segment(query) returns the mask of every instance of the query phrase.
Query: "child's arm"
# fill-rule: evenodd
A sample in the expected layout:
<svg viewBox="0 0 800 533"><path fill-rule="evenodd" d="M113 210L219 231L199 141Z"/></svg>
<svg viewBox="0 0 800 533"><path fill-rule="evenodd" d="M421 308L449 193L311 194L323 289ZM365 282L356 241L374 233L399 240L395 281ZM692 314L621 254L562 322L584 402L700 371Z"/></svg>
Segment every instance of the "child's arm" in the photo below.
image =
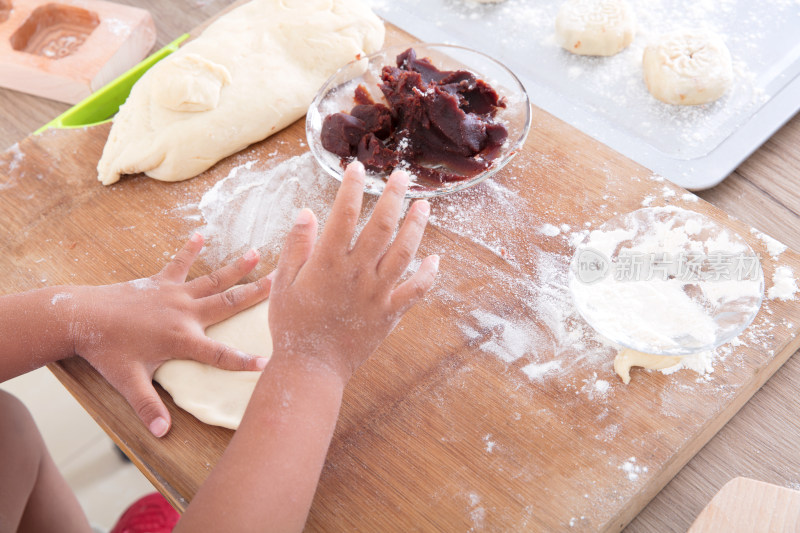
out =
<svg viewBox="0 0 800 533"><path fill-rule="evenodd" d="M160 437L169 430L170 415L152 385L152 375L161 363L172 358L194 359L233 370L256 370L264 367L266 361L234 350L205 336L204 329L266 298L271 284L267 278L224 292L252 270L258 262L258 253L251 251L236 262L206 276L185 282L190 267L202 248L203 238L197 233L161 272L149 278L107 286L60 286L0 297L0 338L2 342L0 361L0 382L35 369L46 364L77 354L86 359L124 396L153 434Z"/></svg>
<svg viewBox="0 0 800 533"><path fill-rule="evenodd" d="M431 288L438 268L438 256L427 257L413 276L397 285L416 252L428 217L428 202L415 202L392 244L392 237L400 216L408 179L404 173L393 173L366 227L351 248L363 196L364 172L360 164L349 165L320 241L315 246L317 223L311 211L302 210L282 252L270 297L270 325L274 346L273 356L257 385L240 426L213 472L197 493L175 531L301 531L305 522L337 419L343 390L353 372L380 344L406 311Z"/></svg>

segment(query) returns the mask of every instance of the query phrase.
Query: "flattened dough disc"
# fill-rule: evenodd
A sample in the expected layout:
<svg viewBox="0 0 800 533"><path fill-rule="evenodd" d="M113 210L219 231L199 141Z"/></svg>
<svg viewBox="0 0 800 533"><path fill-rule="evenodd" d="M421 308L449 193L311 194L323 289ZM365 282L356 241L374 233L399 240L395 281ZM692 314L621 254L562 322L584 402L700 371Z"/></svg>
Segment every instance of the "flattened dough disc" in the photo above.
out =
<svg viewBox="0 0 800 533"><path fill-rule="evenodd" d="M154 378L172 397L176 404L205 423L232 429L237 429L261 372L222 370L212 366L189 360L172 360L163 364L156 372ZM264 301L224 321L207 328L206 334L213 339L249 354L269 358L272 353L272 341L268 324L268 301Z"/></svg>

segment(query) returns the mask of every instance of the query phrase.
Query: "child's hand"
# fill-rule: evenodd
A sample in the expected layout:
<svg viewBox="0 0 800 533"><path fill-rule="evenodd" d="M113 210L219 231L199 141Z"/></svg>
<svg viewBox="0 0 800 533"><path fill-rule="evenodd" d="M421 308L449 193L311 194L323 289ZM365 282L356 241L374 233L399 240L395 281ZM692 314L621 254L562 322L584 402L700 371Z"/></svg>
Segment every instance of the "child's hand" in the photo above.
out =
<svg viewBox="0 0 800 533"><path fill-rule="evenodd" d="M270 281L267 277L225 292L255 267L260 258L254 249L235 262L205 276L186 282L187 273L203 246L202 236L196 234L164 269L152 277L108 286L76 288L71 331L75 353L83 357L107 379L126 399L153 434L160 437L168 431L170 423L169 413L152 385L153 374L162 363L170 359L192 359L229 370L262 370L268 361L238 351L208 338L204 332L207 326L221 321L263 300L269 295Z"/></svg>
<svg viewBox="0 0 800 533"><path fill-rule="evenodd" d="M361 163L352 163L346 170L330 216L319 241L316 245L317 223L311 210L301 211L282 251L273 282L269 318L275 356L284 355L335 372L345 384L356 369L378 346L399 321L403 314L432 287L438 269L439 257L434 255L423 260L417 272L401 284L397 283L416 254L429 214L429 202L419 200L411 206L393 243L392 238L401 214L409 177L403 172L393 172L369 221L355 243L351 246L361 208L365 175Z"/></svg>

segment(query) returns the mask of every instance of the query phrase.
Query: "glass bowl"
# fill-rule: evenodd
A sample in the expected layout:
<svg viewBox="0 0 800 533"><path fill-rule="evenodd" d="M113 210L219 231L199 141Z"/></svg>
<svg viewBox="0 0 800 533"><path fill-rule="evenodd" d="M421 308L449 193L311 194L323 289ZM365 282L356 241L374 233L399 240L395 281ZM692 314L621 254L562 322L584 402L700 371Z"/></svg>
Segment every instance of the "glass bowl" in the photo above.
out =
<svg viewBox="0 0 800 533"><path fill-rule="evenodd" d="M694 211L668 206L641 209L615 217L589 233L575 251L568 274L568 283L577 309L589 325L605 337L627 348L654 355L685 355L713 349L735 338L753 321L761 306L764 288L764 279L759 258L742 237L708 217Z"/></svg>
<svg viewBox="0 0 800 533"><path fill-rule="evenodd" d="M435 66L441 70L468 70L492 86L500 96L505 97L507 107L498 109L494 119L506 127L508 136L498 156L487 169L472 177L457 181L437 182L413 177L406 198L428 198L459 191L477 184L493 175L509 162L522 148L531 126L531 107L527 93L518 78L505 66L483 53L467 48L453 45L430 43L415 43L408 45L389 47L363 58L355 60L342 67L329 78L319 91L310 106L306 120L306 135L311 152L324 170L341 182L343 170L341 158L323 148L320 137L323 119L330 114L350 111L354 105L353 95L357 86L363 84L376 102L385 104L385 99L378 86L381 82L381 68L386 65L395 65L397 55L412 47L420 58L430 58ZM378 196L382 193L388 173L368 172L365 191Z"/></svg>

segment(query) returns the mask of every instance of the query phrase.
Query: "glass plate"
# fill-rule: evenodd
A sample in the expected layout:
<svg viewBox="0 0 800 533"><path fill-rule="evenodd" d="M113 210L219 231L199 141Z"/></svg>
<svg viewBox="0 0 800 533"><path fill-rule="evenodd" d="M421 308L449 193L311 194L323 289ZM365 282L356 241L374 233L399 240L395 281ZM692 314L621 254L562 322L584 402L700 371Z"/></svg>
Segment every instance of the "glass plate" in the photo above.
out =
<svg viewBox="0 0 800 533"><path fill-rule="evenodd" d="M574 254L568 275L569 285L576 307L585 320L598 332L614 342L642 352L659 355L683 355L713 349L736 337L752 322L761 306L764 287L763 273L758 257L742 237L703 214L675 207L655 207L642 209L615 217L589 233Z"/></svg>
<svg viewBox="0 0 800 533"><path fill-rule="evenodd" d="M376 102L386 102L379 88L382 66L395 64L395 57L408 48L413 48L419 58L429 57L440 70L467 70L488 83L502 96L506 98L507 107L498 110L495 118L508 129L508 138L502 148L501 153L488 169L471 178L459 181L437 182L413 179L406 196L410 198L427 198L447 194L468 188L492 176L510 161L523 146L531 126L531 106L527 93L519 80L508 68L485 54L465 47L432 43L416 43L409 45L390 47L347 64L332 75L319 91L309 108L306 120L307 142L315 158L326 172L341 181L343 170L340 157L322 148L320 135L323 119L330 114L349 110L355 105L353 99L355 88L362 83L366 87ZM366 190L370 194L381 195L387 174L368 172Z"/></svg>

